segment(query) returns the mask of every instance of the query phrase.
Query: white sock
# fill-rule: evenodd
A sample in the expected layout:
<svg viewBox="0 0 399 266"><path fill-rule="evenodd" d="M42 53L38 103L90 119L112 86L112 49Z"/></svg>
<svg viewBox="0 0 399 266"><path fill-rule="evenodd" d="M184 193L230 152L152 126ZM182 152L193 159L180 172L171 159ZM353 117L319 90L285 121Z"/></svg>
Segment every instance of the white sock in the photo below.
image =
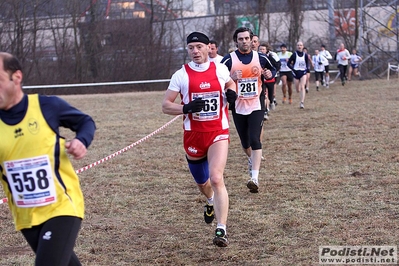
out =
<svg viewBox="0 0 399 266"><path fill-rule="evenodd" d="M225 234L227 234L226 227L226 225L218 223L217 226L217 228L223 229L225 232Z"/></svg>
<svg viewBox="0 0 399 266"><path fill-rule="evenodd" d="M259 171L260 170L253 170L251 171L252 175L251 179L253 179L257 181L258 181Z"/></svg>
<svg viewBox="0 0 399 266"><path fill-rule="evenodd" d="M214 203L214 196L212 196L212 197L207 199L207 203L210 205L213 205Z"/></svg>

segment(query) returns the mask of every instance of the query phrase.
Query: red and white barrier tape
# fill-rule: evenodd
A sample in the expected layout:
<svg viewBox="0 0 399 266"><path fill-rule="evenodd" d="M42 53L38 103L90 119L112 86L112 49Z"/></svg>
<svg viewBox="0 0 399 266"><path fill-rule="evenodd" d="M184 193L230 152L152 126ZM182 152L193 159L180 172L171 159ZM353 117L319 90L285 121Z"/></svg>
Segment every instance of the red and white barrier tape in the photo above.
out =
<svg viewBox="0 0 399 266"><path fill-rule="evenodd" d="M88 165L80 169L76 170L76 173L80 173L95 166L108 160L128 150L146 140L159 132L168 126L181 116L179 115L174 118L164 125L141 139L122 149L98 161L94 163ZM4 198L0 200L0 205L7 202L7 198Z"/></svg>
<svg viewBox="0 0 399 266"><path fill-rule="evenodd" d="M99 164L112 158L128 150L146 140L165 128L175 121L176 119L180 117L181 116L176 116L176 117L164 125L148 135L134 143L106 157L96 162L86 166L76 171L76 173L80 173Z"/></svg>

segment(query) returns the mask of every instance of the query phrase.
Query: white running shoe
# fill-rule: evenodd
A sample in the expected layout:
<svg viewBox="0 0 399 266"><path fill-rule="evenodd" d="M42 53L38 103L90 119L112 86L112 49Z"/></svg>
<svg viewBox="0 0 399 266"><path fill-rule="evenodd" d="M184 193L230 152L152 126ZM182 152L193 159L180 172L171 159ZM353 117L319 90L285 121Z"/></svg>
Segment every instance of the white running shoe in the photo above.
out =
<svg viewBox="0 0 399 266"><path fill-rule="evenodd" d="M304 103L302 101L300 104L300 109L304 109Z"/></svg>
<svg viewBox="0 0 399 266"><path fill-rule="evenodd" d="M259 186L258 185L258 181L254 179L251 178L247 183L247 186L250 190L250 192L255 193L259 192L258 191Z"/></svg>
<svg viewBox="0 0 399 266"><path fill-rule="evenodd" d="M269 112L265 112L264 115L264 119L262 120L266 121L269 120L268 113Z"/></svg>

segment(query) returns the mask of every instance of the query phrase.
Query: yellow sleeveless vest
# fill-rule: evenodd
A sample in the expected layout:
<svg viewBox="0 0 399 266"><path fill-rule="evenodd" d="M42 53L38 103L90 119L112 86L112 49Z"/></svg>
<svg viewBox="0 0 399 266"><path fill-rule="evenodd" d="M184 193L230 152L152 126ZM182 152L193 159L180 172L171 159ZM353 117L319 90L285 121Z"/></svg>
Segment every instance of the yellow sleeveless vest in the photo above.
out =
<svg viewBox="0 0 399 266"><path fill-rule="evenodd" d="M77 175L67 155L65 148L65 139L58 136L50 127L43 116L39 102L39 95L28 95L28 110L22 121L15 125L8 125L0 120L0 165L3 177L1 180L15 224L16 230L26 229L43 223L51 218L59 216L73 216L83 218L84 214L84 202L79 180Z"/></svg>

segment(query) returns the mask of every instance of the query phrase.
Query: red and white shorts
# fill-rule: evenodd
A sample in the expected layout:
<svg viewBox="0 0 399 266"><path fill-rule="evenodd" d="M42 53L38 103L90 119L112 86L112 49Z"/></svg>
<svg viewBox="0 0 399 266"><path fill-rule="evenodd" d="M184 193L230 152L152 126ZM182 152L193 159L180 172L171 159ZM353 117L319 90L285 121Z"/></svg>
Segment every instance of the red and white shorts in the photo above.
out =
<svg viewBox="0 0 399 266"><path fill-rule="evenodd" d="M229 129L220 130L208 132L206 132L184 131L184 135L183 140L184 144L184 148L186 152L189 156L196 157L202 157L206 156L209 148L213 143L223 140L229 140Z"/></svg>

